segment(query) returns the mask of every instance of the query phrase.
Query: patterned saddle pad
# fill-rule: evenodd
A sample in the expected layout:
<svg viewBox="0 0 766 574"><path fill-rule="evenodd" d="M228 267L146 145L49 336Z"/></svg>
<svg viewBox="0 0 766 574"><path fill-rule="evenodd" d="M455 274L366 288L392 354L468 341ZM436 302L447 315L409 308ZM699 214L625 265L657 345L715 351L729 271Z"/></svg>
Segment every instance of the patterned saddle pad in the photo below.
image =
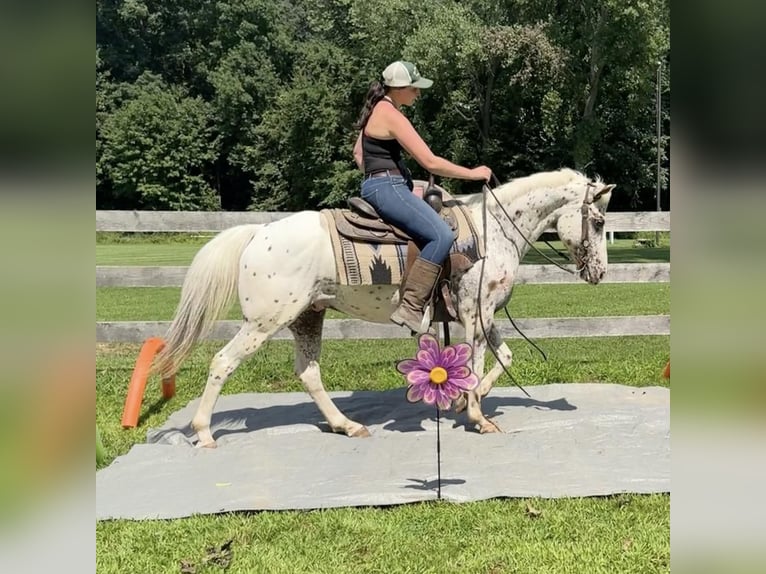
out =
<svg viewBox="0 0 766 574"><path fill-rule="evenodd" d="M330 233L335 257L337 277L339 285L400 285L407 268L408 244L412 241L406 233L380 220L362 216L347 209L325 209L320 212L324 218ZM462 263L459 267L463 269L470 266L484 255L482 246L474 224L466 207L443 189L439 188L442 192L443 208L440 214L454 231L455 237L450 253L453 264L457 257ZM427 182L416 181L416 186Z"/></svg>

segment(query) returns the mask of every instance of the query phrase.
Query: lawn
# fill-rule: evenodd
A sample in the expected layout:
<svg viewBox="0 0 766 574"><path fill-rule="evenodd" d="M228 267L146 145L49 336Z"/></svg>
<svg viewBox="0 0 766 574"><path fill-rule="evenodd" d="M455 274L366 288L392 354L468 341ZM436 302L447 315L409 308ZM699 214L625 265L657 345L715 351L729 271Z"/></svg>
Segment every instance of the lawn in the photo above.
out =
<svg viewBox="0 0 766 574"><path fill-rule="evenodd" d="M127 266L133 265L150 266L177 265L189 265L196 252L214 235L138 234L123 235L98 233L96 245L96 264ZM665 262L670 260L670 247L666 240L660 247L635 247L633 239L618 239L612 244L608 244L609 261L615 263L632 263ZM530 250L522 263L542 264L547 261L535 251ZM534 245L546 255L557 261L564 261L543 242L538 242ZM551 245L562 252L564 248L560 241L550 241Z"/></svg>
<svg viewBox="0 0 766 574"><path fill-rule="evenodd" d="M512 317L618 316L670 314L670 283L618 284L606 284L595 286L584 284L539 285L517 285L508 308ZM117 321L168 320L172 319L180 294L180 288L176 287L143 288L97 288L96 321ZM225 318L240 319L241 315L238 303L235 303ZM327 315L328 319L342 317L340 313L330 310ZM496 316L504 318L506 314L501 310Z"/></svg>
<svg viewBox="0 0 766 574"><path fill-rule="evenodd" d="M606 498L547 500L493 500L460 505L445 503L422 503L389 508L369 508L300 512L266 512L193 517L183 520L132 523L119 521L98 524L96 533L97 571L102 574L183 572L206 573L247 574L555 574L559 573L620 574L669 572L669 497L661 495L643 496L620 495ZM210 550L231 541L231 563L227 570L215 564L222 555Z"/></svg>
<svg viewBox="0 0 766 574"><path fill-rule="evenodd" d="M235 574L414 573L498 574L523 573L669 573L670 496L623 494L609 497L561 499L499 499L465 504L423 503L385 508L360 508L317 511L251 512L147 522L114 521L96 523L97 572L103 573L219 573ZM660 374L669 356L669 336L553 339L536 341L548 354L547 362L523 340L508 340L515 357L510 373L534 396L534 386L554 382L609 382L635 386L666 385ZM162 424L169 414L200 395L211 359L222 343L200 343L178 373L177 397L163 403L157 381L152 379L147 389L138 429L121 429L120 418L127 385L140 346L132 344L98 344L96 348L97 422L106 450L105 465L145 439L146 428ZM509 308L514 317L669 314L669 284L574 285L519 285ZM325 341L322 358L324 384L328 390L382 390L403 387L403 380L393 367L397 360L412 354L414 342L405 340L384 341ZM97 245L98 265L186 265L208 237L182 237L170 245L150 236L137 240L105 235ZM292 343L272 340L234 373L222 393L302 391L302 386L293 373ZM106 289L97 289L97 320L170 320L178 298L178 288ZM634 248L630 240L619 240L609 258L613 261L669 261L669 249ZM512 384L505 376L497 383L503 387ZM230 542L230 554L220 548ZM230 318L239 317L235 307Z"/></svg>
<svg viewBox="0 0 766 574"><path fill-rule="evenodd" d="M604 284L596 287L581 283L553 285L519 285L515 287L509 310L513 317L618 316L669 314L670 286L666 283L620 284ZM201 246L210 239L210 235L139 234L135 235L98 234L96 253L98 265L145 265L149 266L188 265ZM161 288L97 288L96 321L170 320L178 302L180 287ZM636 248L632 239L618 239L609 248L611 262L667 262L670 256L670 246ZM525 263L546 263L538 253L530 252L525 259ZM236 303L225 318L238 319L242 316ZM542 252L554 259L558 256L543 243L537 243ZM331 319L342 315L331 311L327 317ZM558 248L563 248L559 242L550 242ZM505 317L504 312L499 312L498 317Z"/></svg>
<svg viewBox="0 0 766 574"><path fill-rule="evenodd" d="M206 548L219 547L231 539L232 557L227 573L306 573L365 572L504 573L556 573L669 572L669 495L621 495L601 498L492 500L465 504L427 503L397 507L306 511L239 513L154 522L109 521L96 523L97 568L99 572L180 572L181 564L195 567L194 572L224 572ZM522 341L508 341L515 354L511 374L534 396L534 385L556 382L605 381L637 386L666 384L659 376L669 352L669 337L613 337L605 338L538 340L549 356L548 362ZM107 451L106 463L144 440L147 427L160 425L169 414L200 395L210 359L220 345L206 342L198 347L178 373L178 395L167 403L162 401L156 380L147 389L139 429L122 430L119 423L125 390L139 346L126 344L97 346L97 420ZM396 360L413 353L413 341L326 341L323 348L323 377L327 390L386 389L402 387L403 380L393 367ZM302 387L292 372L293 355L290 341L272 341L233 374L223 393L299 391ZM505 376L499 385L512 384Z"/></svg>

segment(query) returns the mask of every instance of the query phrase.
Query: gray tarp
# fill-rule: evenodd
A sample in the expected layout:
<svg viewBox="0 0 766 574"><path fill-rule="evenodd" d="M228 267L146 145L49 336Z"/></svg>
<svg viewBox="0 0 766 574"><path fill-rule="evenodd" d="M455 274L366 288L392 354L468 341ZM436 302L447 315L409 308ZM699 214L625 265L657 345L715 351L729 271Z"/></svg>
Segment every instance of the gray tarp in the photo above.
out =
<svg viewBox="0 0 766 574"><path fill-rule="evenodd" d="M404 388L388 391L330 392L337 406L351 418L367 425L373 437L356 440L328 432L327 426L310 397L303 393L248 394L221 396L213 416L213 430L218 449L194 449L189 425L198 400L175 412L161 428L148 430L148 444L139 444L97 473L97 519L160 519L238 510L299 509L398 504L435 499L437 471L435 407L405 402ZM670 491L670 391L660 387L639 388L608 384L553 384L527 388L534 399L527 398L516 388L495 388L483 402L483 409L506 433L482 436L466 427L465 414L441 413L442 499L458 502L504 497L565 497Z"/></svg>

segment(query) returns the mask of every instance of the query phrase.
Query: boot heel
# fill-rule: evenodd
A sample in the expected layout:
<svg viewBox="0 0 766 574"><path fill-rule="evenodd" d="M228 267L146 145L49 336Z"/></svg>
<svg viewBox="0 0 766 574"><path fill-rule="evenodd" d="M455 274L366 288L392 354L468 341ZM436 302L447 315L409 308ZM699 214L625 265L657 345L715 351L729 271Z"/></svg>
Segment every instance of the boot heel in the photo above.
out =
<svg viewBox="0 0 766 574"><path fill-rule="evenodd" d="M440 266L418 257L412 267L402 288L402 295L398 308L390 315L390 320L396 324L405 326L417 333L424 333L429 332L431 313L430 300L442 266Z"/></svg>

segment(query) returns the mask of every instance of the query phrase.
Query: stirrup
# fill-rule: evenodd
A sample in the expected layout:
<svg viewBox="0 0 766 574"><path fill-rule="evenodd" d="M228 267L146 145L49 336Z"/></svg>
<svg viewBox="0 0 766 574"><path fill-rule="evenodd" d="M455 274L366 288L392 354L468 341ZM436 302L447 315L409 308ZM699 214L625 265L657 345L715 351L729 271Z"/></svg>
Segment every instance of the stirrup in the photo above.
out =
<svg viewBox="0 0 766 574"><path fill-rule="evenodd" d="M410 329L410 336L416 337L422 334L430 334L436 336L437 332L435 327L433 327L431 317L432 307L430 303L424 308L421 318L419 330L414 330L407 324L403 322L391 321L400 326L407 327Z"/></svg>
<svg viewBox="0 0 766 574"><path fill-rule="evenodd" d="M432 323L432 304L428 303L424 308L420 325L421 332L426 333L432 333L433 330L431 325Z"/></svg>

